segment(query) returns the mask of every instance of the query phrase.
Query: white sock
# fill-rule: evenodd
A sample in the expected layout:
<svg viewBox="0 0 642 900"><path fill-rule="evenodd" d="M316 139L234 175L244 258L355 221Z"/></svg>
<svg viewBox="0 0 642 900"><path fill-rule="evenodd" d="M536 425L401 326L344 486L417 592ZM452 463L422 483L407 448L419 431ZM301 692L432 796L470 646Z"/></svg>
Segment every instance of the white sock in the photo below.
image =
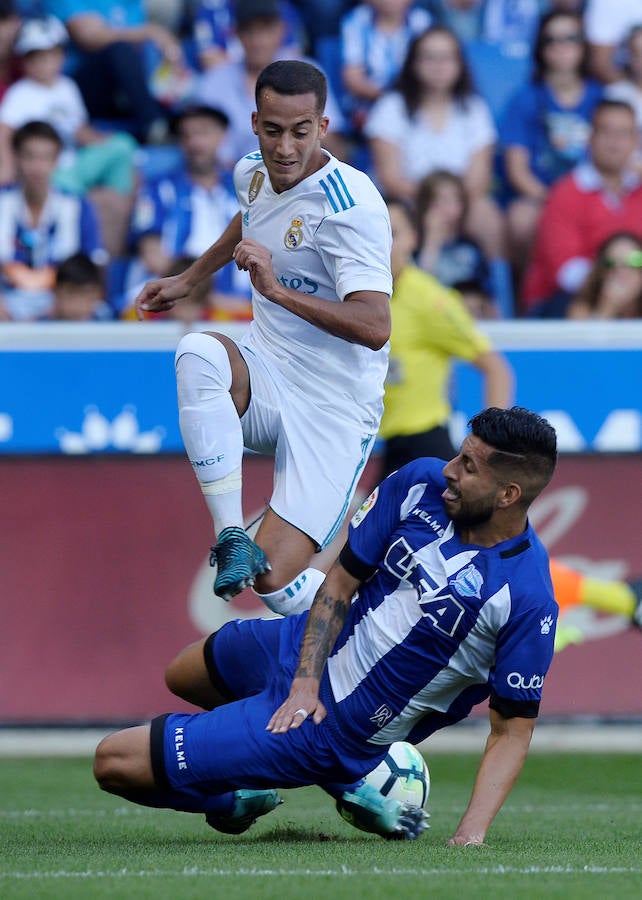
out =
<svg viewBox="0 0 642 900"><path fill-rule="evenodd" d="M310 567L299 574L291 583L276 591L267 594L255 593L269 609L278 614L285 616L302 612L310 608L319 587L325 579L325 573L317 569Z"/></svg>
<svg viewBox="0 0 642 900"><path fill-rule="evenodd" d="M224 346L216 339L202 333L191 333L184 336L179 343L176 354L176 370L180 428L187 454L199 482L217 534L224 528L233 525L243 527L241 466L243 451L243 437L239 417L230 394L232 374L228 356Z"/></svg>

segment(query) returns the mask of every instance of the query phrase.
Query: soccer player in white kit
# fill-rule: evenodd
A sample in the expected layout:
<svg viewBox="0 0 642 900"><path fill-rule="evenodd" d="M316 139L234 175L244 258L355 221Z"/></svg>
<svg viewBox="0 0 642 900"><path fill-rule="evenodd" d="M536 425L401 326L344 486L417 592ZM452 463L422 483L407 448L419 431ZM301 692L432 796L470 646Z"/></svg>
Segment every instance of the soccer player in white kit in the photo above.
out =
<svg viewBox="0 0 642 900"><path fill-rule="evenodd" d="M272 63L258 76L252 124L261 149L238 162L233 176L241 210L220 238L183 274L148 283L136 300L138 312L166 310L188 295L193 287L231 260L251 274L254 320L239 344L218 333L189 333L178 343L176 362L180 426L185 446L211 514L218 539L210 560L218 569L213 591L227 600L252 583L270 609L285 615L308 608L325 574L309 565L312 554L332 541L342 523L380 424L390 328L390 224L384 201L367 175L333 158L320 146L329 121L324 115L326 80L317 68L305 62L290 60ZM241 468L243 447L275 455L274 492L253 542L244 532L241 499Z"/></svg>

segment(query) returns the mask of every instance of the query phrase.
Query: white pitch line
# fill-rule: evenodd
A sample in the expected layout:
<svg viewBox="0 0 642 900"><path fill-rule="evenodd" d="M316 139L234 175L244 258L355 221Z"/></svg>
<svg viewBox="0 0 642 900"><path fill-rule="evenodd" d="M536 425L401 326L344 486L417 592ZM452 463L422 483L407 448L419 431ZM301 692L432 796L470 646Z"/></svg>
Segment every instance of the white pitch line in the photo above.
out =
<svg viewBox="0 0 642 900"><path fill-rule="evenodd" d="M122 869L113 871L95 870L76 871L52 870L25 872L0 873L0 880L85 879L104 879L190 877L262 877L352 877L377 876L412 877L435 876L458 877L470 875L511 875L538 876L550 874L559 875L634 875L642 873L642 869L633 867L567 866L538 866L520 867L497 865L462 870L431 868L352 869L345 866L333 869L204 869L196 867L187 867L181 870L134 870Z"/></svg>

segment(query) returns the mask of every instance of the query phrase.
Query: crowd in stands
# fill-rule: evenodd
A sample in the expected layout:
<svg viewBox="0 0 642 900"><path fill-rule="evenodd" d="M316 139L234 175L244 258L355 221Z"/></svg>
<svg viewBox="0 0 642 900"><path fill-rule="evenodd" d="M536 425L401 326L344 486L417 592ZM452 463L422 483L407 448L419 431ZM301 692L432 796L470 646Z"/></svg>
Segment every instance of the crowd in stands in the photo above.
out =
<svg viewBox="0 0 642 900"><path fill-rule="evenodd" d="M186 0L0 0L0 321L128 319L134 298L147 279L182 271L211 244L237 211L231 176L235 160L257 148L251 125L255 80L263 67L278 58L306 58L324 70L329 80L327 150L369 173L388 200L403 203L418 235L413 264L462 296L475 318L632 318L642 314L642 0ZM232 265L218 273L193 302L171 311L185 322L251 317L249 277Z"/></svg>

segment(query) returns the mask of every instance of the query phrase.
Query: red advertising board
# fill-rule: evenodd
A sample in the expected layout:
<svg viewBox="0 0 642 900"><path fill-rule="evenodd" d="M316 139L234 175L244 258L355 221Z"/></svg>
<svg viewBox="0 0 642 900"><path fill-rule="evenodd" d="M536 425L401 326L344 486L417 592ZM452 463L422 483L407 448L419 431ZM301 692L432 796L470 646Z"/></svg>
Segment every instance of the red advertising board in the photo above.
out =
<svg viewBox="0 0 642 900"><path fill-rule="evenodd" d="M261 615L264 611L250 590L226 605L212 595L207 557L212 528L195 479L183 457L96 456L79 458L4 458L0 467L0 489L4 527L0 545L2 648L0 667L0 723L138 721L161 712L187 708L172 697L163 684L164 667L179 649L233 617ZM562 457L554 482L533 509L533 521L553 554L597 575L614 578L642 575L640 552L640 511L642 507L642 456ZM547 682L542 712L549 715L642 716L642 632L623 630L621 621L600 619L590 625L601 636L557 654ZM271 491L272 461L251 456L245 460L244 498L249 520L266 506ZM360 487L363 497L377 479L378 462L371 461Z"/></svg>

